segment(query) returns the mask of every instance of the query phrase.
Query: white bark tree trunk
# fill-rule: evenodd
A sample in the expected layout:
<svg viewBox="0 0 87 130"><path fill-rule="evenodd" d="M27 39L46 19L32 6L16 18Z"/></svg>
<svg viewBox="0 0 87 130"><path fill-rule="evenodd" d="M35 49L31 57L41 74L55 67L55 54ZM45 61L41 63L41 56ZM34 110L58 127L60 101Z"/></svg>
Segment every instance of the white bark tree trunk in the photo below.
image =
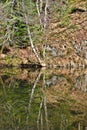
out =
<svg viewBox="0 0 87 130"><path fill-rule="evenodd" d="M26 13L26 8L24 2L24 0L22 0L22 6L24 14L26 24L27 28L28 35L30 42L31 47L37 59L41 66L47 66L45 64L40 58L37 52L33 43L33 40L32 39L30 30L29 25L28 17Z"/></svg>
<svg viewBox="0 0 87 130"><path fill-rule="evenodd" d="M48 13L47 11L49 6L49 2L50 1L46 0L45 10L44 23L44 30L47 26Z"/></svg>
<svg viewBox="0 0 87 130"><path fill-rule="evenodd" d="M42 0L41 0L40 7L39 9L39 1L37 0L36 3L37 11L40 23L41 28L43 29L43 24L41 18L41 14L40 13L42 9Z"/></svg>
<svg viewBox="0 0 87 130"><path fill-rule="evenodd" d="M43 56L45 61L46 54L46 50L47 38L47 31L46 27L47 29L48 19L48 11L47 11L49 7L49 0L46 0L45 8L44 19L44 29L45 39L45 43L43 49Z"/></svg>
<svg viewBox="0 0 87 130"><path fill-rule="evenodd" d="M40 0L40 13L42 13L42 12L43 0Z"/></svg>

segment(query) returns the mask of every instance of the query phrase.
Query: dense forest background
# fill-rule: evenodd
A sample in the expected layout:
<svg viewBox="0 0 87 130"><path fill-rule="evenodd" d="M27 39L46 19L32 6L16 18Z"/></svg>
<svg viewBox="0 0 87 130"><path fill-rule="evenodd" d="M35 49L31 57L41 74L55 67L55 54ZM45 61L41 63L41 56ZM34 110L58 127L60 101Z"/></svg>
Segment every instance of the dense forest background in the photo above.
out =
<svg viewBox="0 0 87 130"><path fill-rule="evenodd" d="M22 64L36 64L38 63L42 65L42 66L46 65L55 66L65 66L75 67L80 66L82 67L87 64L87 2L86 0L80 1L82 0L69 0L71 1L65 0L44 0L46 1L40 0L18 0L20 1L14 0L5 0L0 2L0 31L1 29L0 36L0 51L1 49L0 58L1 65L5 64L10 65L17 65L15 66Z"/></svg>

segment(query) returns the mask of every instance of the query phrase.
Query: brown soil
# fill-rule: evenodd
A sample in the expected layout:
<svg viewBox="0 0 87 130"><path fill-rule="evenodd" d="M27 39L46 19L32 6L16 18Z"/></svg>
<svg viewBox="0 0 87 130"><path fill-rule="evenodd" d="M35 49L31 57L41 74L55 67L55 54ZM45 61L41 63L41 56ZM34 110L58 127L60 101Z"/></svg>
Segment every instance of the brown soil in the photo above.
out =
<svg viewBox="0 0 87 130"><path fill-rule="evenodd" d="M87 65L87 2L86 0L80 1L82 0L78 0L78 3L77 1L72 4L71 7L76 9L76 10L70 13L66 14L68 21L66 22L64 18L59 19L59 13L55 12L48 14L48 20L49 24L45 35L40 39L41 43L36 46L38 52L41 57L42 57L42 53L43 47L46 41L48 48L49 46L50 50L46 48L46 54L45 61L47 65L55 66L74 67L84 67L84 65ZM0 56L0 64L7 64L18 65L22 64L37 63L37 61L34 54L33 53L31 48L29 47L28 47L24 49L18 49L12 48L11 47L7 53L1 53ZM5 18L5 13L3 18L4 20ZM13 59L8 60L9 57ZM18 62L15 62L15 60L17 61L18 59ZM47 42L46 40L47 37ZM84 11L81 11L82 10Z"/></svg>

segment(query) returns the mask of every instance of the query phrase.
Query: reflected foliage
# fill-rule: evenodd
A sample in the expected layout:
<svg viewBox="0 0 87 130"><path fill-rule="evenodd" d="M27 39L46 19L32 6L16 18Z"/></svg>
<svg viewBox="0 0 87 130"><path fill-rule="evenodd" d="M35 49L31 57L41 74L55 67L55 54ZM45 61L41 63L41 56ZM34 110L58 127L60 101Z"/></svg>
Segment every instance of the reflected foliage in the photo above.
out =
<svg viewBox="0 0 87 130"><path fill-rule="evenodd" d="M25 129L34 130L32 129L39 130L76 130L74 129L81 130L86 129L86 128L87 113L85 107L87 107L87 105L85 102L84 108L78 102L79 99L75 99L72 94L72 98L71 99L71 95L74 91L77 92L81 91L84 96L84 93L87 97L86 91L84 91L87 86L85 70L79 76L79 72L75 71L72 72L71 70L67 71L63 70L62 71L58 70L56 72L51 70L52 71L46 70L38 70L34 71L26 70L20 70L19 72L15 73L15 69L14 71L10 70L0 70L3 73L0 73L0 129L3 130L15 130L13 129L20 130L27 130ZM83 87L85 89L80 89L80 83L82 85L81 88ZM24 75L26 71L26 76L22 76ZM76 96L79 96L79 92L78 95Z"/></svg>

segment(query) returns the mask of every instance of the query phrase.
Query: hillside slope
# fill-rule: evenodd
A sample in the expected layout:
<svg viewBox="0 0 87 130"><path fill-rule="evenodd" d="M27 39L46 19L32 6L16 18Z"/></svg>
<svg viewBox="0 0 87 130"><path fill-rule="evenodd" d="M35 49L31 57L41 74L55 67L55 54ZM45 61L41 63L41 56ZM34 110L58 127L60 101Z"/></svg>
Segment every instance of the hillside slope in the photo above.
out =
<svg viewBox="0 0 87 130"><path fill-rule="evenodd" d="M84 1L79 0L76 2L71 3L71 5L67 6L66 6L65 10L60 18L58 11L52 12L54 14L50 14L48 31L47 32L47 37L46 54L46 60L48 64L54 64L58 66L82 66L85 64L87 64L87 1L83 0ZM63 7L66 5L62 5ZM57 4L57 1L56 2Z"/></svg>
<svg viewBox="0 0 87 130"><path fill-rule="evenodd" d="M47 21L48 19L47 27L44 34L39 37L38 45L36 39L36 44L34 40L34 42L37 50L40 56L43 58L43 47L45 47L46 54L45 55L45 61L47 65L54 66L76 67L83 67L86 65L87 67L87 2L86 0L80 1L82 0L73 0L60 2L59 0L51 0L49 4L48 16ZM37 61L34 55L30 46L23 48L18 48L8 46L8 44L6 42L6 46L7 46L4 50L8 52L4 53L4 51L1 51L0 56L0 63L3 64L19 65L23 63L23 64L36 63ZM4 40L5 36L9 35L10 32L8 30L8 34L4 34L7 29L5 26L3 21L8 21L8 19L3 8L1 8L0 13L1 20L0 25L1 32L0 35L1 39L0 40L0 45L2 45ZM2 7L2 3L0 6ZM26 34L26 32L23 33ZM20 40L20 39L21 38L17 39ZM38 32L39 34L39 29ZM23 40L23 35L22 38ZM14 41L16 40L15 38Z"/></svg>

